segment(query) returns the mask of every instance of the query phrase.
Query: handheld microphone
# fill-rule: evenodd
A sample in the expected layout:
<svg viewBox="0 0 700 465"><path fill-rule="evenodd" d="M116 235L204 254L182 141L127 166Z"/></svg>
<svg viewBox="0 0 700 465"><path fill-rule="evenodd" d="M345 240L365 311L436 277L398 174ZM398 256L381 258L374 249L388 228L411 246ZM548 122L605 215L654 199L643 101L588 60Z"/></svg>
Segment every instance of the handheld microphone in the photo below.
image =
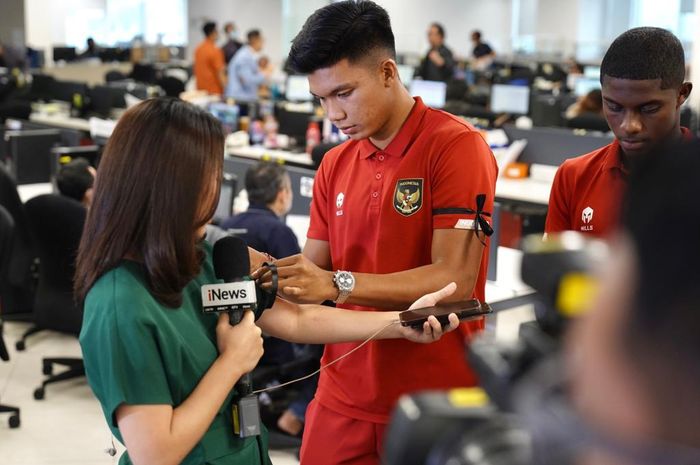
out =
<svg viewBox="0 0 700 465"><path fill-rule="evenodd" d="M256 284L249 278L250 263L248 249L244 241L234 236L227 236L216 242L213 251L214 268L216 277L223 280L223 284L206 285L202 287L202 296L203 308L205 312L229 312L229 324L235 325L240 322L245 311L250 310L255 312L257 307ZM233 418L234 422L234 432L243 438L260 435L261 431L261 423L257 396L252 395L252 378L250 373L245 373L236 384L238 396L234 404Z"/></svg>
<svg viewBox="0 0 700 465"><path fill-rule="evenodd" d="M242 239L232 236L227 236L216 242L213 249L213 261L216 278L223 280L224 284L214 284L202 286L202 295L203 309L205 313L213 312L218 313L225 312L229 313L231 325L238 324L246 310L256 311L257 307L257 294L255 282L249 278L250 263L247 245Z"/></svg>

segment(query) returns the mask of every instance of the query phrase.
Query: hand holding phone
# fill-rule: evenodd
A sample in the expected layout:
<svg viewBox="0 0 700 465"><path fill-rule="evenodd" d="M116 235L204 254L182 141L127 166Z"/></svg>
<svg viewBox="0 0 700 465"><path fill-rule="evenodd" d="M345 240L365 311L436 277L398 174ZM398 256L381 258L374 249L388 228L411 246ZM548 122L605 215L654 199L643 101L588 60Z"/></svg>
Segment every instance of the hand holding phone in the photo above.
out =
<svg viewBox="0 0 700 465"><path fill-rule="evenodd" d="M460 320L470 320L479 318L492 313L491 307L486 303L482 303L477 299L471 299L471 300L440 304L433 306L407 310L399 313L400 322L402 326L409 326L415 329L421 329L423 325L431 315L436 317L443 327L449 326L449 314L455 313Z"/></svg>

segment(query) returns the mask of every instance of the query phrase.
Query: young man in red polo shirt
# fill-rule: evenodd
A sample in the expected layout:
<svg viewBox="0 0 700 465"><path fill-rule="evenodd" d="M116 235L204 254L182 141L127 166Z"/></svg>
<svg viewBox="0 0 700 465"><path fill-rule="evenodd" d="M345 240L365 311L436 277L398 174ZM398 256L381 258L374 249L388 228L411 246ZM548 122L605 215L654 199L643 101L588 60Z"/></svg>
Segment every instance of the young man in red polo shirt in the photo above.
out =
<svg viewBox="0 0 700 465"><path fill-rule="evenodd" d="M546 234L568 230L573 230L603 238L616 228L620 200L627 183L627 170L635 158L676 140L690 136L689 131L680 125L680 108L691 92L692 84L684 81L685 73L684 53L680 41L671 33L663 29L648 27L630 29L616 38L604 56L601 66L601 79L605 118L615 136L613 143L585 155L565 161L557 171L551 192L545 228Z"/></svg>
<svg viewBox="0 0 700 465"><path fill-rule="evenodd" d="M302 255L279 260L280 288L288 299L304 302L334 301L344 308L366 311L402 308L423 294L455 280L459 287L451 299L483 298L486 275L489 214L492 210L497 169L493 154L479 133L467 123L444 112L429 108L418 98L413 98L400 81L396 65L394 39L387 11L370 1L343 1L319 9L307 21L293 42L288 62L297 72L308 74L311 92L319 99L331 121L351 139L326 154L315 178L309 235ZM399 395L419 390L474 385L477 379L464 360L466 336L483 328L483 321L469 322L430 346L375 340L321 373L317 394L307 412L301 463L309 465L355 464L374 465L379 464L385 427ZM327 344L323 360L324 365L353 349L357 344Z"/></svg>

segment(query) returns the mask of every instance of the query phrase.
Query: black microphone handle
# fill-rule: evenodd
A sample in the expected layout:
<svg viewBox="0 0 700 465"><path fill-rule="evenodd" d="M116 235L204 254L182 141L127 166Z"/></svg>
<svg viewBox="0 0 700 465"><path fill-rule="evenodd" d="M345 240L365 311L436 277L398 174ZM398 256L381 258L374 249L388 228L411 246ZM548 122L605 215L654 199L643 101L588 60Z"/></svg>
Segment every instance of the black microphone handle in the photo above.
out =
<svg viewBox="0 0 700 465"><path fill-rule="evenodd" d="M249 395L252 391L252 377L250 373L245 373L238 381L235 386L235 387L240 398ZM230 325L234 326L240 322L243 316L244 312L243 310L238 310L234 311L229 311L229 321Z"/></svg>

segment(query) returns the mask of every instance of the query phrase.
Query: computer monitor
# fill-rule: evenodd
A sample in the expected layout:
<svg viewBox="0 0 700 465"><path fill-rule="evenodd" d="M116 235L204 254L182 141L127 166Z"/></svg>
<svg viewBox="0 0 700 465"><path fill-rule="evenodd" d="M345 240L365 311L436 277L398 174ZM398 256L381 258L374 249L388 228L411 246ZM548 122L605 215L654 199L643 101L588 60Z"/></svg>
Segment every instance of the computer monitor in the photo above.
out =
<svg viewBox="0 0 700 465"><path fill-rule="evenodd" d="M285 96L286 100L291 101L310 101L314 98L311 93L307 76L303 75L289 75L287 78Z"/></svg>
<svg viewBox="0 0 700 465"><path fill-rule="evenodd" d="M55 80L52 87L51 99L69 102L74 104L77 106L81 106L85 104L88 93L88 87L86 83L73 81L65 81ZM80 97L81 104L76 104L76 99Z"/></svg>
<svg viewBox="0 0 700 465"><path fill-rule="evenodd" d="M41 100L47 100L51 99L51 96L54 89L55 78L51 76L43 74L33 74L32 77L31 88L30 92L32 99Z"/></svg>
<svg viewBox="0 0 700 465"><path fill-rule="evenodd" d="M57 46L53 48L53 62L61 61L65 61L67 62L76 60L77 56L75 47L69 47Z"/></svg>
<svg viewBox="0 0 700 465"><path fill-rule="evenodd" d="M238 106L219 102L214 102L209 105L208 109L223 125L226 133L229 134L238 130L240 110Z"/></svg>
<svg viewBox="0 0 700 465"><path fill-rule="evenodd" d="M530 98L530 87L504 84L494 84L491 89L490 104L491 111L495 113L504 113L522 115L528 115Z"/></svg>
<svg viewBox="0 0 700 465"><path fill-rule="evenodd" d="M90 106L92 111L103 117L109 117L112 109L115 108L126 108L126 104L125 99L126 89L112 86L97 85L90 89Z"/></svg>
<svg viewBox="0 0 700 465"><path fill-rule="evenodd" d="M87 146L65 147L66 146L52 147L51 152L52 163L51 170L51 179L59 172L61 166L65 165L78 158L85 158L92 167L97 168L98 166L102 151L100 146L94 145L89 145Z"/></svg>
<svg viewBox="0 0 700 465"><path fill-rule="evenodd" d="M50 182L51 176L51 149L62 142L60 130L50 129L6 131L5 138L7 142L8 158L10 169L18 185Z"/></svg>
<svg viewBox="0 0 700 465"><path fill-rule="evenodd" d="M435 108L443 108L446 101L446 95L447 85L445 82L414 79L411 82L409 90L412 96L419 96L426 105Z"/></svg>
<svg viewBox="0 0 700 465"><path fill-rule="evenodd" d="M314 113L295 111L290 111L282 106L277 109L278 131L280 133L288 136L293 140L291 145L301 146L305 145L306 136L306 132L308 128L309 122L313 120L315 116Z"/></svg>
<svg viewBox="0 0 700 465"><path fill-rule="evenodd" d="M602 88L600 83L599 78L580 77L576 82L574 88L574 92L576 96L584 96L593 90Z"/></svg>
<svg viewBox="0 0 700 465"><path fill-rule="evenodd" d="M594 66L588 65L584 67L584 76L588 78L600 79L600 66Z"/></svg>
<svg viewBox="0 0 700 465"><path fill-rule="evenodd" d="M411 84L415 73L415 68L409 65L399 64L397 67L399 76L402 83L407 87Z"/></svg>
<svg viewBox="0 0 700 465"><path fill-rule="evenodd" d="M219 201L214 216L214 222L219 223L230 217L233 213L233 208L237 185L237 176L232 173L224 173L222 178Z"/></svg>

